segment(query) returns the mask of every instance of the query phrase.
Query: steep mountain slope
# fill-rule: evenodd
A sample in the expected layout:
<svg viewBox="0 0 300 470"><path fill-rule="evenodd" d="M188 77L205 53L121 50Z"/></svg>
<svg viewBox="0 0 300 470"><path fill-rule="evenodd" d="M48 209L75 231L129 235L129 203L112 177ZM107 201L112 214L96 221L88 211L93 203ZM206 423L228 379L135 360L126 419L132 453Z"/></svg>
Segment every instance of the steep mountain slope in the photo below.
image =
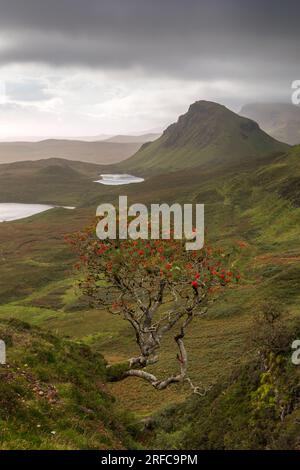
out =
<svg viewBox="0 0 300 470"><path fill-rule="evenodd" d="M0 449L124 449L129 442L129 437L122 417L115 410L114 402L106 387L106 365L102 356L93 354L89 348L85 345L68 341L16 320L0 321L0 338L5 341L7 348L7 364L0 367Z"/></svg>
<svg viewBox="0 0 300 470"><path fill-rule="evenodd" d="M262 129L276 139L289 144L295 145L300 143L300 107L291 104L277 103L253 103L243 106L239 114L254 120L259 123Z"/></svg>
<svg viewBox="0 0 300 470"><path fill-rule="evenodd" d="M145 170L149 169L156 170L170 170L183 169L208 164L230 164L252 158L258 158L287 149L287 145L275 140L260 129L257 123L246 118L241 117L220 104L204 101L198 101L191 105L187 113L179 117L178 121L167 128L159 139L152 143L145 143L136 154L121 164L119 168Z"/></svg>
<svg viewBox="0 0 300 470"><path fill-rule="evenodd" d="M300 412L300 401L299 390L300 368L291 364L291 345L294 339L300 336L299 320L291 325L281 324L279 328L274 326L263 332L259 331L255 333L259 338L260 347L265 349L265 355L253 354L254 358L245 365L239 368L225 381L216 385L204 397L194 396L189 398L185 403L167 408L164 412L157 416L152 425L156 432L153 447L157 449L176 449L243 450L247 449L276 450L299 450Z"/></svg>
<svg viewBox="0 0 300 470"><path fill-rule="evenodd" d="M60 158L85 162L104 164L109 164L116 163L128 158L136 152L141 146L141 142L105 142L99 141L91 142L76 140L60 140L51 139L39 142L12 142L0 143L0 163L9 163L17 161L36 160L51 158Z"/></svg>

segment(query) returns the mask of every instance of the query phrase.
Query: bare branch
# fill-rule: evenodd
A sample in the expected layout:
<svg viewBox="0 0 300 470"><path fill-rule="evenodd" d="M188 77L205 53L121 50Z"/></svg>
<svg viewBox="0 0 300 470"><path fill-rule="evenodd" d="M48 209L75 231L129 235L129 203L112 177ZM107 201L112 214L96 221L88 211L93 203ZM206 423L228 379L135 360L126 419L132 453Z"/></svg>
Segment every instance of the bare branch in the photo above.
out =
<svg viewBox="0 0 300 470"><path fill-rule="evenodd" d="M187 374L188 364L188 357L184 342L186 331L192 321L205 315L214 296L214 292L224 287L234 279L234 274L221 266L230 259L217 250L215 257L211 248L197 252L186 252L183 240L96 240L93 228L75 236L70 241L77 249L84 268L84 278L80 283L82 290L93 302L96 307L106 308L110 313L121 315L132 327L139 352L120 367L119 373L120 379L131 376L143 379L152 385L156 390L162 390L174 383L187 382L195 394L207 393L193 384ZM177 351L178 373L161 379L143 369L159 362L160 349L164 339L173 330ZM117 366L115 375L111 369L114 380L118 375Z"/></svg>

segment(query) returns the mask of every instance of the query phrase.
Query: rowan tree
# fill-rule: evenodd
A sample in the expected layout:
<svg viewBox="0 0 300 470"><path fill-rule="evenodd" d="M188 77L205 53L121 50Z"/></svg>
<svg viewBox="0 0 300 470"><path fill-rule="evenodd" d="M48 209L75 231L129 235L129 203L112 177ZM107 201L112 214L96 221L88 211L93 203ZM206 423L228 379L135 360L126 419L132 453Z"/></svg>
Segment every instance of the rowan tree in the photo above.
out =
<svg viewBox="0 0 300 470"><path fill-rule="evenodd" d="M79 261L75 267L83 272L80 284L83 293L87 295L94 307L107 309L112 315L121 315L131 326L140 353L121 365L109 366L108 372L112 381L132 376L148 381L155 389L162 390L174 383L188 382L194 391L199 393L199 388L193 385L187 373L188 357L184 341L189 326L194 320L207 314L210 305L222 290L233 283L238 282L239 275L232 271L232 262L229 256L221 250L208 246L198 251L185 251L185 240L164 239L154 240L145 239L131 240L99 240L96 236L94 225L81 232L67 237L68 242L74 247L79 256ZM178 373L160 378L148 371L147 367L157 363L160 358L161 347L166 336L172 332L177 350Z"/></svg>

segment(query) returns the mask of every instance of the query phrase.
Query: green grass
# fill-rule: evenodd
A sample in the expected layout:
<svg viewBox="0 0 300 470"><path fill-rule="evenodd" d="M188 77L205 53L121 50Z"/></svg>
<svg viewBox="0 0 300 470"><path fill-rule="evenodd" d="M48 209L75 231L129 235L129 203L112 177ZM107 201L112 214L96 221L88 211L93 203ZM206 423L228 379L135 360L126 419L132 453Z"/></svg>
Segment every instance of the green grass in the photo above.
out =
<svg viewBox="0 0 300 470"><path fill-rule="evenodd" d="M197 321L191 329L187 343L189 355L189 372L194 382L208 387L214 384L224 384L235 369L249 360L247 339L253 327L252 320L261 301L274 298L286 305L290 317L297 315L300 287L299 207L295 204L298 188L291 185L287 196L281 190L293 176L300 174L300 146L283 155L235 165L229 168L200 168L149 177L141 185L125 187L131 202L194 202L205 203L206 223L210 240L235 249L242 280L237 289L230 289L212 307L207 318ZM130 328L125 321L106 312L90 309L83 299L77 297L77 292L73 285L76 281L72 267L74 256L63 240L63 234L80 229L92 219L97 205L100 201L116 201L119 193L117 188L100 188L99 194L85 200L84 206L69 214L58 211L49 212L28 220L0 226L1 249L0 254L0 320L15 317L47 329L61 337L67 336L82 341L98 353L102 353L109 362L122 361L136 353L136 344ZM189 387L174 386L165 391L157 392L139 380L133 378L107 386L117 400L116 408L133 410L138 416L148 415L173 403L183 402L190 393ZM153 369L160 376L173 371L176 363L173 341L170 336L162 350L161 361ZM238 249L236 244L242 240L245 244L245 249Z"/></svg>
<svg viewBox="0 0 300 470"><path fill-rule="evenodd" d="M147 170L158 172L165 171L170 171L214 164L225 165L249 160L255 156L257 158L288 149L288 145L278 142L262 131L257 124L232 112L223 106L215 103L204 101L199 101L190 106L188 112L180 117L177 122L168 127L160 138L153 142L145 145L133 156L120 164L120 168L128 170L137 170L147 175Z"/></svg>
<svg viewBox="0 0 300 470"><path fill-rule="evenodd" d="M0 450L17 449L121 449L133 445L133 440L127 430L130 420L124 415L119 414L106 386L106 364L101 354L95 354L85 345L59 338L27 324L16 320L5 321L0 319L0 335L7 343L7 364L0 367Z"/></svg>
<svg viewBox="0 0 300 470"><path fill-rule="evenodd" d="M206 393L205 397L192 396L181 405L167 407L163 412L155 414L152 424L152 431L148 432L148 445L157 449L207 449L211 450L280 449L298 449L299 425L299 387L300 369L291 363L291 350L290 346L294 338L299 336L299 318L292 324L285 320L284 329L272 331L276 339L274 351L270 345L265 351L264 357L254 349L246 364L239 364L234 372ZM261 335L260 348L266 348L267 341L265 337ZM262 334L259 330L251 335Z"/></svg>

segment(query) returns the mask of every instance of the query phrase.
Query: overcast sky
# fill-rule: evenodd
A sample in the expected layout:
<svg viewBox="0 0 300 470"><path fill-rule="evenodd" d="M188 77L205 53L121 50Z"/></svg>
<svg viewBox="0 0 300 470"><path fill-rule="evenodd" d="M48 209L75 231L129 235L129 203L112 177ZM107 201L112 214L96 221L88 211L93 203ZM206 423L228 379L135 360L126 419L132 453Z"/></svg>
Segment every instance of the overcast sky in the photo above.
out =
<svg viewBox="0 0 300 470"><path fill-rule="evenodd" d="M300 79L300 0L87 0L0 0L0 138L12 136L73 136L125 133L134 133L163 128L185 111L191 102L201 99L218 101L237 111L245 103L256 101L290 101L292 80Z"/></svg>

